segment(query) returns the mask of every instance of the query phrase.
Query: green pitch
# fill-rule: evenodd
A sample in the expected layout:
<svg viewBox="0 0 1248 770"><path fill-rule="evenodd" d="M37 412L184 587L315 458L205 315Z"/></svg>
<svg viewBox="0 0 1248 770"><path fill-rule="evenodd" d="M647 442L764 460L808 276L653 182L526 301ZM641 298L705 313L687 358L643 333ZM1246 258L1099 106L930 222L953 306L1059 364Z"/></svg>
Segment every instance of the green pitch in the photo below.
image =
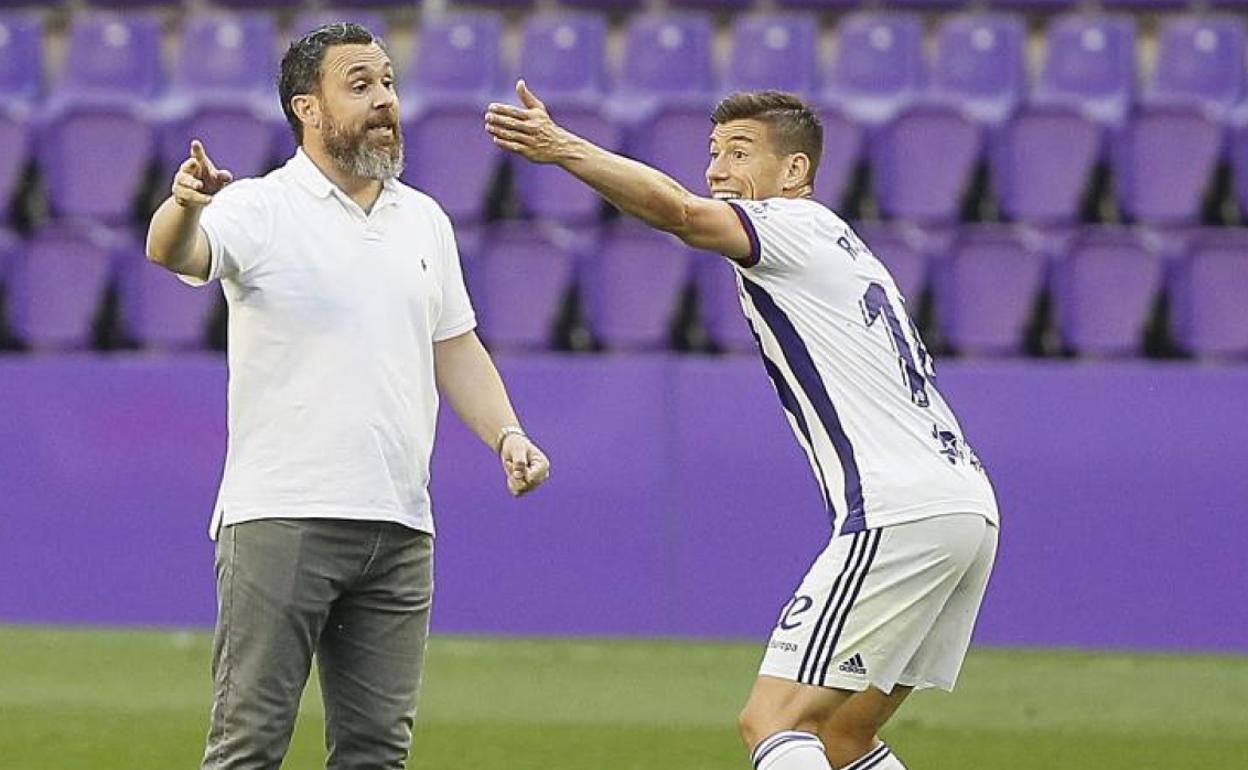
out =
<svg viewBox="0 0 1248 770"><path fill-rule="evenodd" d="M734 731L735 715L748 690L760 651L759 645L639 641L604 641L437 638L432 643L410 770L735 770L749 767ZM1177 656L977 649L970 657L957 694L922 693L912 698L884 735L912 770L1049 770L1058 767L1104 770L1201 770L1248 767L1248 657ZM209 707L209 638L202 634L0 628L0 766L6 770L165 770L197 768ZM286 767L301 770L322 767L319 695L309 691Z"/></svg>

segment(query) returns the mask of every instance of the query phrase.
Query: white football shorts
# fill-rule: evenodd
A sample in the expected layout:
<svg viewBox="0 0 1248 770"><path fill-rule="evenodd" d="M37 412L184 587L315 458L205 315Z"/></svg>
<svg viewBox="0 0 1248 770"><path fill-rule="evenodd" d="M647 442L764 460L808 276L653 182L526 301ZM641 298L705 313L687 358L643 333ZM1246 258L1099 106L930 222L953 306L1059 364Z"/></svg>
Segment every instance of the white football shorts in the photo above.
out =
<svg viewBox="0 0 1248 770"><path fill-rule="evenodd" d="M895 685L952 690L968 648L980 606L994 562L998 539L998 528L978 514L955 514L938 516L834 538L817 559L784 609L770 639L759 673L810 685L860 691L871 685L888 694Z"/></svg>

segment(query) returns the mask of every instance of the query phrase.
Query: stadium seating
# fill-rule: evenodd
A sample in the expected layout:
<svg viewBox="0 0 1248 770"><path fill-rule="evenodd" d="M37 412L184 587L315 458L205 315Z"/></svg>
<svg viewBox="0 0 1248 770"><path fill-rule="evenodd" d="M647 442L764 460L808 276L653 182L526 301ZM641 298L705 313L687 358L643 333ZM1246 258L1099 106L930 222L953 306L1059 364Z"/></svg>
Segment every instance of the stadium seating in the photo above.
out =
<svg viewBox="0 0 1248 770"><path fill-rule="evenodd" d="M1154 245L1149 244L1142 234L1125 228L1094 228L1082 232L1075 240L1065 257L1055 262L1052 280L1054 313L1058 330L1066 347L1073 352L1090 357L1122 357L1136 355L1141 347L1145 325L1151 308L1161 288L1162 264Z"/></svg>
<svg viewBox="0 0 1248 770"><path fill-rule="evenodd" d="M535 13L524 21L517 70L564 126L575 133L609 149L618 149L622 141L622 129L603 112L603 101L608 87L605 67L606 27L604 18L594 13ZM571 223L584 223L596 220L602 203L593 191L558 168L526 163L514 163L513 170L516 190L522 209L535 217Z"/></svg>
<svg viewBox="0 0 1248 770"><path fill-rule="evenodd" d="M592 336L605 347L616 350L654 350L668 347L670 331L681 293L689 281L694 254L676 239L631 222L623 222L608 230L595 252L583 260L580 272L580 292L585 319Z"/></svg>
<svg viewBox="0 0 1248 770"><path fill-rule="evenodd" d="M1130 16L1072 14L1054 19L1046 29L1046 55L1032 99L1041 104L1061 104L1075 107L1100 124L1121 125L1127 116L1134 97L1136 77L1135 55L1136 47L1136 24Z"/></svg>
<svg viewBox="0 0 1248 770"><path fill-rule="evenodd" d="M1248 232L1239 231L1210 231L1195 239L1185 257L1178 262L1168 278L1169 292L1172 303L1172 320L1177 342L1184 349L1200 357L1211 358L1248 357L1248 269Z"/></svg>
<svg viewBox="0 0 1248 770"><path fill-rule="evenodd" d="M34 350L79 350L91 346L94 318L113 279L117 240L106 228L86 223L47 226L35 234L9 267L7 279L9 322L16 335Z"/></svg>
<svg viewBox="0 0 1248 770"><path fill-rule="evenodd" d="M117 263L117 286L122 330L126 338L146 349L165 350L195 350L204 346L207 327L219 302L223 301L220 288L216 286L193 288L187 286L169 271L148 263L144 258L141 243L134 234L129 234L120 244Z"/></svg>
<svg viewBox="0 0 1248 770"><path fill-rule="evenodd" d="M728 352L751 352L757 349L754 336L742 314L734 268L715 258L707 258L703 257L694 260L693 277L698 299L700 322L712 342L721 350Z"/></svg>
<svg viewBox="0 0 1248 770"><path fill-rule="evenodd" d="M640 13L629 21L625 33L623 61L608 108L611 114L625 126L625 147L630 155L663 169L684 186L695 191L705 191L706 149L710 125L708 118L714 102L715 81L711 49L713 30L711 18L702 12Z"/></svg>
<svg viewBox="0 0 1248 770"><path fill-rule="evenodd" d="M69 9L64 29L42 12L0 10L0 226L19 234L9 263L11 307L39 347L89 346L89 319L109 286L117 288L122 331L140 344L173 348L201 345L217 293L187 291L120 258L62 288L45 279L46 255L79 245L98 269L101 238L114 249L142 224L193 136L204 140L215 160L239 176L257 176L294 153L294 141L273 91L277 58L292 37L328 21L348 19L395 37L408 163L403 179L434 196L456 222L465 274L482 295L483 318L497 318L513 248L535 264L544 248L556 274L538 287L541 320L524 334L490 329L501 346L544 348L576 282L588 331L607 349L666 347L670 320L691 278L704 330L724 350L753 349L751 332L740 320L733 275L715 260L664 259L665 275L626 269L648 240L630 227L617 227L598 195L557 168L521 162L494 148L479 125L488 100L513 100L513 78L523 75L560 121L577 133L658 166L695 192L704 192L709 111L729 91L775 87L809 96L825 126L825 145L814 196L847 216L868 218L856 225L917 309L930 287L937 330L956 349L977 355L1018 355L1038 297L1051 288L1056 329L1068 351L1097 356L1134 355L1160 290L1171 297L1173 342L1197 356L1239 356L1234 311L1209 298L1213 286L1234 286L1248 206L1248 85L1243 0L1215 3L1229 12L1194 12L1186 2L1106 0L1103 11L1075 11L1069 0L999 0L976 12L943 0L907 0L867 12L849 0L778 0L773 4L678 1L658 11L640 0L581 0L554 5L502 0L414 14L398 0L349 0L329 5L290 1L183 3L112 0ZM43 291L79 305L45 318ZM1120 272L1125 289L1103 308L1094 300ZM974 285L1003 286L984 309ZM1226 233L1200 228L1212 222L1231 225ZM578 232L575 246L551 233ZM1138 8L1165 10L1155 17L1136 14ZM1122 221L1132 228L1087 226ZM980 315L1003 319L980 326Z"/></svg>
<svg viewBox="0 0 1248 770"><path fill-rule="evenodd" d="M62 76L48 99L37 136L36 152L54 216L88 216L103 222L122 223L131 217L155 147L155 131L149 107L162 85L159 24L155 16L96 12L74 16L69 31L68 56Z"/></svg>
<svg viewBox="0 0 1248 770"><path fill-rule="evenodd" d="M770 89L778 89L811 96L817 89L819 45L818 25L815 17L803 14L759 14L743 14L733 21L731 30L730 55L723 82L723 92Z"/></svg>
<svg viewBox="0 0 1248 770"><path fill-rule="evenodd" d="M502 156L482 129L482 106L500 94L502 18L494 13L449 13L420 25L418 51L399 81L404 115L404 133L408 162L402 179L435 197L451 217L459 222L478 222L484 217L487 191Z"/></svg>
<svg viewBox="0 0 1248 770"><path fill-rule="evenodd" d="M469 284L478 318L480 333L487 343L498 349L537 350L549 347L553 337L554 326L567 294L574 283L575 256L538 229L521 223L508 223L494 228L487 236L473 265Z"/></svg>
<svg viewBox="0 0 1248 770"><path fill-rule="evenodd" d="M846 16L836 28L837 50L830 70L825 76L822 100L836 106L864 125L879 125L892 119L904 107L911 103L922 90L926 78L922 48L923 34L921 18L908 14L855 12Z"/></svg>
<svg viewBox="0 0 1248 770"><path fill-rule="evenodd" d="M187 155L190 139L201 138L219 167L228 169L239 178L261 175L270 167L274 151L275 125L281 119L272 74L275 70L275 22L271 15L259 12L228 14L217 12L192 15L184 22L172 80L172 96L165 101L167 120L161 134L162 171L167 177Z"/></svg>
<svg viewBox="0 0 1248 770"><path fill-rule="evenodd" d="M968 13L948 17L940 26L937 36L937 52L933 68L931 88L935 95L960 108L969 118L990 125L1000 125L1010 117L1025 95L1026 73L1024 64L1025 26L1022 17L1009 15Z"/></svg>
<svg viewBox="0 0 1248 770"><path fill-rule="evenodd" d="M995 226L979 226L965 229L960 233L946 257L938 263L933 275L933 294L936 312L945 341L961 355L1015 355L1020 352L1026 326L1031 317L1033 303L1043 288L1046 272L1046 261L1035 243L1014 228Z"/></svg>

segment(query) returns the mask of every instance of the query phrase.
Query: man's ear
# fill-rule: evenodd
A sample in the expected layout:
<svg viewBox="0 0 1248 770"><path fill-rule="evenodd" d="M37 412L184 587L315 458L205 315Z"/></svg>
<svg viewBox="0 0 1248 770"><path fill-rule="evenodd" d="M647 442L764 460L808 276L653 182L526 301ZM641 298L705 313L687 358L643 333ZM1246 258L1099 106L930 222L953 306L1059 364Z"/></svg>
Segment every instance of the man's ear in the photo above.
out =
<svg viewBox="0 0 1248 770"><path fill-rule="evenodd" d="M321 109L319 99L311 94L299 94L292 97L291 104L292 110L305 127L321 128Z"/></svg>
<svg viewBox="0 0 1248 770"><path fill-rule="evenodd" d="M783 189L787 191L800 188L809 184L809 175L811 167L811 161L807 154L801 152L788 155L783 183Z"/></svg>

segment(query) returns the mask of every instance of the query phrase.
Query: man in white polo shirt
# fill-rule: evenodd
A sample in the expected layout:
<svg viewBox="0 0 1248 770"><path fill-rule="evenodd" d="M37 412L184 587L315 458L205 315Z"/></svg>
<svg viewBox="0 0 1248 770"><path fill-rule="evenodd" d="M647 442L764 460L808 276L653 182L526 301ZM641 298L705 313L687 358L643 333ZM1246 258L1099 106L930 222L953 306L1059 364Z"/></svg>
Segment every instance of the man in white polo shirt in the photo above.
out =
<svg viewBox="0 0 1248 770"><path fill-rule="evenodd" d="M404 157L392 65L379 40L357 24L335 24L317 29L291 45L282 62L279 88L283 109L301 147L293 159L263 178L232 182L228 171L216 168L198 141L176 174L171 193L152 219L147 245L148 258L197 284L220 280L229 305L229 446L210 533L217 539L218 620L214 646L214 705L203 769L279 768L287 750L300 697L316 655L325 702L329 768L403 768L409 749L432 598L432 528L428 472L440 391L469 428L499 454L510 492L523 495L547 478L549 462L521 429L499 375L477 337L450 221L433 199L397 181Z"/></svg>

